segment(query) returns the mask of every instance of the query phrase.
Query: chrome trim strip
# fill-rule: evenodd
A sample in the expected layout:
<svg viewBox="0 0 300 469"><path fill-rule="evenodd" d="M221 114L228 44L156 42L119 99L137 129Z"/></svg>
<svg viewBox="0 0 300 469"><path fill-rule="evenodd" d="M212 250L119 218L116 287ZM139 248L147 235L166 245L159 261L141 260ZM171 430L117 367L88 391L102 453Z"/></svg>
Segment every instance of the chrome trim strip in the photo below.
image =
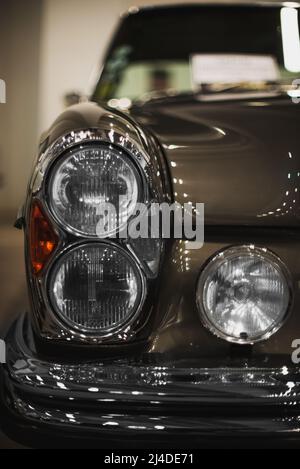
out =
<svg viewBox="0 0 300 469"><path fill-rule="evenodd" d="M162 435L170 432L190 430L194 435L203 433L209 436L219 432L227 432L229 427L236 433L252 434L273 432L278 433L299 431L300 369L296 366L276 368L268 367L238 367L203 368L197 366L197 361L187 361L169 362L163 357L147 354L136 360L129 359L75 363L51 362L38 357L32 346L28 325L21 318L7 340L8 349L7 363L4 369L6 403L14 412L33 423L37 422L57 426L66 425L72 428L101 430L142 434L153 431ZM26 345L23 338L27 334L30 345Z"/></svg>

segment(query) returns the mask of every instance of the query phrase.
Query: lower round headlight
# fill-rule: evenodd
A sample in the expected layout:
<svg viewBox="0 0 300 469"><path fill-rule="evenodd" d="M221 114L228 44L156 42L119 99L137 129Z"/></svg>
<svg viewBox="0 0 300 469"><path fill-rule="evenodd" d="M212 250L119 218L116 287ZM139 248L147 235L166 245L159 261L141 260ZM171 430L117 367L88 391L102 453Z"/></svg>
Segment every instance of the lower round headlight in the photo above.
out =
<svg viewBox="0 0 300 469"><path fill-rule="evenodd" d="M218 254L205 268L200 278L197 289L197 301L203 322L215 335L230 342L245 344L255 343L268 338L280 328L288 312L291 296L289 284L289 276L284 265L275 255L264 249L256 248L252 246L230 248Z"/></svg>
<svg viewBox="0 0 300 469"><path fill-rule="evenodd" d="M84 333L99 335L106 335L122 329L131 323L140 309L142 303L144 286L142 274L134 261L123 249L109 244L95 243L76 247L61 257L50 273L49 283L50 299L52 305L59 318L72 327Z"/></svg>

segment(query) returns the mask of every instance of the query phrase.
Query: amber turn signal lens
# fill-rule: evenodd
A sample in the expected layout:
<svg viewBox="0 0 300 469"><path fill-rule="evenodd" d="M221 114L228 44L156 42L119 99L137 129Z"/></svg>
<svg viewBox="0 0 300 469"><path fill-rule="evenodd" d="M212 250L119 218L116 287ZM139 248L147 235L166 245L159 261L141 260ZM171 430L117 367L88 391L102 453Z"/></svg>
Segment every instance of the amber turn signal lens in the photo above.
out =
<svg viewBox="0 0 300 469"><path fill-rule="evenodd" d="M58 244L58 238L50 222L43 212L39 204L35 202L32 206L30 224L30 249L32 268L34 273L37 274L41 272L56 248Z"/></svg>

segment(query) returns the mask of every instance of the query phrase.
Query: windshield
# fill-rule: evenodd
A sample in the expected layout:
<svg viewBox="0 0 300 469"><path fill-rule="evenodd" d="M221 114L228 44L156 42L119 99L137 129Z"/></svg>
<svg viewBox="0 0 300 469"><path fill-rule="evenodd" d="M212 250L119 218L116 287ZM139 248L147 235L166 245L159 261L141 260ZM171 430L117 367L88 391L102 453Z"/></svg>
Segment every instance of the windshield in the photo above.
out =
<svg viewBox="0 0 300 469"><path fill-rule="evenodd" d="M135 14L131 14L123 21L110 50L99 82L95 91L93 99L97 101L109 101L117 107L116 103L122 100L124 107L133 101L145 99L166 94L230 91L238 86L245 89L263 89L270 84L284 82L292 84L293 80L300 77L300 49L298 9L291 7L244 7L228 6L224 7L220 6L192 6L141 10Z"/></svg>

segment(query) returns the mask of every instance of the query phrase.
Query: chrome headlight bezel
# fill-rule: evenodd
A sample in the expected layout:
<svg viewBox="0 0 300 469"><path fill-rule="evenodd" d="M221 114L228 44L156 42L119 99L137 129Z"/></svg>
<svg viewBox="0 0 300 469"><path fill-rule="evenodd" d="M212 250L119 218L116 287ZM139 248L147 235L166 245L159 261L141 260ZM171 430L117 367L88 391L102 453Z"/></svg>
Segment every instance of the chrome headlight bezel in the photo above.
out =
<svg viewBox="0 0 300 469"><path fill-rule="evenodd" d="M123 125L127 127L128 132L125 136L121 129L113 129L110 119L114 116L107 116L108 124L102 124L102 128L95 128L73 131L62 136L53 143L40 155L30 182L30 189L33 194L40 193L46 198L48 189L47 188L50 170L58 158L62 158L66 152L73 150L75 147L84 148L85 145L101 143L111 145L125 152L139 169L141 176L145 182L145 203L149 202L153 200L161 202L165 201L165 197L171 198L171 193L165 193L165 189L159 171L158 158L154 157L150 158L146 151L142 140L138 141L135 137L136 133L125 121Z"/></svg>
<svg viewBox="0 0 300 469"><path fill-rule="evenodd" d="M146 325L149 319L150 305L144 300L144 307L138 307L139 311L131 323L122 330L103 336L94 336L71 328L57 317L49 301L47 286L49 272L57 259L74 246L87 242L102 242L106 240L97 238L92 239L72 232L61 225L53 214L47 197L49 176L53 165L67 153L79 147L98 143L112 145L127 153L140 172L144 185L145 203L153 201L160 203L171 199L171 187L167 178L167 168L160 148L151 136L145 134L141 128L130 120L117 114L96 108L94 113L99 115L97 122L98 127L93 127L71 131L60 134L58 129L54 127L51 131L50 136L41 146L40 153L36 161L28 189L28 196L25 208L25 217L28 222L25 233L26 239L26 251L28 256L29 236L29 223L32 204L36 201L41 205L59 240L56 251L41 276L35 276L29 268L28 273L29 289L35 325L42 339L78 344L111 345L124 345L137 340L144 340L146 335ZM157 270L152 271L147 259L140 255L128 239L107 240L107 242L120 246L134 259L143 277L143 286L144 296L147 297L153 293L155 280L158 276L161 259L164 250L162 245L157 254L160 259L157 265Z"/></svg>
<svg viewBox="0 0 300 469"><path fill-rule="evenodd" d="M222 249L207 262L202 270L198 279L196 290L196 298L197 306L201 321L204 327L217 337L230 343L242 345L253 345L267 340L280 330L287 320L290 314L293 300L293 292L291 276L286 266L278 256L268 249L252 245L238 245ZM286 311L281 314L279 319L274 326L256 338L248 339L239 338L231 336L219 329L215 323L211 320L204 304L204 296L206 293L206 283L212 271L216 271L224 260L234 258L240 254L245 254L249 256L258 256L263 260L269 262L282 276L285 282L289 299Z"/></svg>
<svg viewBox="0 0 300 469"><path fill-rule="evenodd" d="M90 149L103 148L107 147L108 152L110 150L118 155L119 158L124 158L128 167L130 168L135 177L138 192L136 204L141 203L148 204L150 198L147 181L144 172L141 171L133 157L128 151L118 146L99 141L97 142L92 142L82 145L72 147L55 159L49 167L46 174L47 185L45 189L46 197L46 201L48 208L58 225L63 226L66 231L77 237L89 239L99 239L98 233L89 233L79 229L64 220L55 206L53 196L54 182L59 170L67 160L80 153L80 151L86 151ZM108 233L106 237L114 237L123 230L133 217L132 213L124 224L122 224L115 229Z"/></svg>

